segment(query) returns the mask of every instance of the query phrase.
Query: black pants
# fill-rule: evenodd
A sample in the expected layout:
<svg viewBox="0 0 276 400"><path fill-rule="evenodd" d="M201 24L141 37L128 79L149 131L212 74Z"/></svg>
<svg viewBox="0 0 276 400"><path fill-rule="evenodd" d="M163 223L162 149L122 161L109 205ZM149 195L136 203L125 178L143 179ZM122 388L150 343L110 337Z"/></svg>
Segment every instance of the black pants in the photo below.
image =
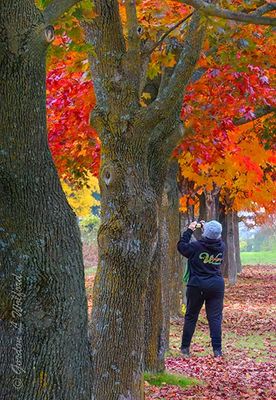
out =
<svg viewBox="0 0 276 400"><path fill-rule="evenodd" d="M222 287L219 291L213 288L209 289L202 289L198 287L191 287L193 286L187 288L187 310L186 310L181 347L189 347L194 333L199 313L205 301L205 305L208 322L209 324L210 334L213 350L221 350L221 336L222 332L221 328L222 322L222 316L224 292Z"/></svg>

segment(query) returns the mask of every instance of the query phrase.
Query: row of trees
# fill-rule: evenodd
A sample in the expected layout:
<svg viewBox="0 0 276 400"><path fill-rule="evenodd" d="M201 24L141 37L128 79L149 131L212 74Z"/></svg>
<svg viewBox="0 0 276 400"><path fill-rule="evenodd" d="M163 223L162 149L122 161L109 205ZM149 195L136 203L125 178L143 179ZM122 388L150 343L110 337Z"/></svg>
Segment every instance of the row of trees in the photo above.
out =
<svg viewBox="0 0 276 400"><path fill-rule="evenodd" d="M46 398L87 399L143 399L143 369L163 369L168 330L168 294L172 288L165 285L166 259L173 252L175 241L168 242L166 238L177 238L175 224L166 218L168 212L175 214L176 201L169 207L169 198L175 199L175 165L169 163L172 152L186 132L179 117L183 104L183 92L191 81L207 70L195 70L206 37L212 37L213 24L207 21L209 15L252 23L275 25L274 18L261 16L274 9L272 5L262 3L234 13L203 2L193 2L194 12L180 2L167 1L147 2L104 0L84 1L70 11L57 27L61 31L68 26L67 37L60 38L76 50L89 50L94 93L91 97L93 131L82 126L84 116L77 112L81 131L73 128L75 154L82 162L81 168L67 160L65 142L60 141L67 118L62 109L72 111L73 105L65 94L63 103L48 102L49 113L55 107L59 107L61 125L49 142L59 141L65 167L81 178L99 157L97 133L101 143L101 162L99 176L101 193L102 221L98 235L99 263L94 289L91 336L88 340L88 323L80 235L76 219L65 198L47 143L46 114L46 48L54 39L53 25L77 0L41 1L42 11L30 0L3 0L0 6L0 25L3 30L0 61L1 83L1 195L0 205L1 213L1 271L3 278L1 286L1 371L3 378L0 397L12 399ZM23 282L17 297L21 298L20 312L15 312L14 277ZM9 352L19 343L19 358ZM15 378L23 379L19 391L15 384ZM72 77L84 83L84 74ZM86 35L78 36L80 23ZM89 106L84 101L83 112L87 113ZM210 42L202 55L213 48ZM79 62L83 69L86 63L80 57ZM76 42L66 38L76 34ZM10 366L16 363L19 374ZM242 112L239 118L246 118L246 113ZM167 25L174 34L168 35ZM86 132L90 140L86 146ZM76 81L70 91L76 90ZM235 31L235 24L228 29Z"/></svg>
<svg viewBox="0 0 276 400"><path fill-rule="evenodd" d="M271 28L267 28L236 24L232 26L226 21L219 20L209 28L203 44L203 49L195 71L184 96L181 115L186 129L185 137L176 148L174 155L179 161L181 170L180 185L182 211L190 210L192 218L198 217L206 219L220 218L226 228L227 214L229 218L226 238L236 250L228 251L230 258L225 267L225 273L234 284L241 267L239 257L238 236L234 237L232 232L238 232L236 213L244 209L256 211L261 208L265 208L266 214L272 213L275 207L275 189L272 164L276 161L271 140L273 129L273 121L271 116L275 109L275 91L273 87L273 56L270 51L272 44ZM90 78L87 73L86 53L75 52L75 42L82 50L84 39L81 35L81 31L75 30L71 41L68 36L58 37L55 44L59 50L61 42L65 50L70 49L66 62L61 64L55 50L51 52L48 85L50 93L49 112L50 144L61 175L70 180L75 186L86 181L86 172L89 167L97 176L99 169L99 145L96 132L87 124L89 110L95 106L95 99L91 97L92 87ZM173 68L179 55L178 40L180 34L178 21L170 30L170 41L164 32L158 42L160 51L155 50L152 56L148 72L149 77L142 95L141 104L145 106L156 97L162 68ZM177 18L183 23L187 17L187 8L180 8L176 3L164 10L164 3L161 9L163 16L156 18L154 10L149 6L139 9L139 16L142 23L141 30L144 36L153 40L156 34L156 24L161 32L166 22ZM60 106L69 99L75 105L70 111ZM60 130L60 123L63 119L69 122ZM82 120L82 131L74 129ZM78 72L68 72L68 65L70 69L77 68ZM198 209L200 204L202 209L194 211L194 204ZM167 46L163 45L163 40L167 40ZM71 31L67 29L68 35L72 36ZM125 16L121 7L121 15ZM232 245L230 237L235 241ZM53 101L57 110L53 107Z"/></svg>

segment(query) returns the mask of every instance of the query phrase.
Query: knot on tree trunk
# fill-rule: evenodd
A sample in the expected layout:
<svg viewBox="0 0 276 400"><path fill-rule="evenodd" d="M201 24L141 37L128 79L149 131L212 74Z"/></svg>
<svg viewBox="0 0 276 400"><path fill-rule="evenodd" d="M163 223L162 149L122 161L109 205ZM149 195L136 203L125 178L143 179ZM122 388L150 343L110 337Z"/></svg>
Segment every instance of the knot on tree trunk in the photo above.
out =
<svg viewBox="0 0 276 400"><path fill-rule="evenodd" d="M51 43L54 40L55 36L54 27L51 25L50 25L46 27L44 32L45 34L45 38L47 43Z"/></svg>

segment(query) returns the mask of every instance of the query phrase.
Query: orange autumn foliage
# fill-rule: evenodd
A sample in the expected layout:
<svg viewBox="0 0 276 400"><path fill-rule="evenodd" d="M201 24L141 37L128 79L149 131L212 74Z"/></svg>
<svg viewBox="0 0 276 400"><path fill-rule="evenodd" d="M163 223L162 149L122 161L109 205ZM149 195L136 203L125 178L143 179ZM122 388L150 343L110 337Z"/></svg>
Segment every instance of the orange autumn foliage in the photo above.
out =
<svg viewBox="0 0 276 400"><path fill-rule="evenodd" d="M184 95L182 115L187 132L186 138L174 153L179 159L183 176L193 179L197 188L211 187L214 182L224 190L231 190L235 209L266 207L267 211L274 209L273 197L275 193L273 170L274 160L273 144L270 137L265 137L264 132L271 130L271 123L267 118L238 128L234 124L236 119L243 117L249 121L254 118L255 108L275 105L274 99L273 80L275 73L273 66L273 39L271 28L262 26L246 25L225 20L213 19L208 26L207 33L198 67L204 71L200 79L191 82ZM95 103L87 58L88 54L93 54L93 49L87 46L79 22L86 13L85 18L93 18L93 12L88 1L83 1L60 20L57 26L58 35L49 54L48 97L50 101L48 109L49 133L49 140L56 164L61 175L81 185L89 171L96 175L99 165L99 155L100 143L96 134L89 125L89 114ZM192 8L176 1L154 0L137 1L138 18L143 40L152 44L177 22L190 14ZM153 78L162 71L162 67L173 67L176 60L163 41L152 54L148 72L149 78ZM172 32L169 36L181 40L185 34L189 20ZM235 7L248 8L252 11L257 5L234 1ZM126 19L124 1L120 1L120 8L124 30ZM64 109L52 106L52 101L57 96ZM269 144L271 150L263 149ZM141 98L146 98L147 94L143 93ZM253 156L258 153L258 160Z"/></svg>

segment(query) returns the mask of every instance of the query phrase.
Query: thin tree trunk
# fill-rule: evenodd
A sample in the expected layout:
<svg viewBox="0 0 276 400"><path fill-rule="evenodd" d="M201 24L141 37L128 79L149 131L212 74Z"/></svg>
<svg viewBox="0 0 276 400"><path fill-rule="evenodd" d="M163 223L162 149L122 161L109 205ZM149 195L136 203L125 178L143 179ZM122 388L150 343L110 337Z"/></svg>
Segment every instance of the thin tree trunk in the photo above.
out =
<svg viewBox="0 0 276 400"><path fill-rule="evenodd" d="M234 214L234 232L235 250L237 266L237 271L238 273L242 272L242 266L240 254L240 245L239 234L239 230L238 215L236 211Z"/></svg>
<svg viewBox="0 0 276 400"><path fill-rule="evenodd" d="M162 291L162 276L160 271L161 265L161 245L160 230L159 232L159 239L154 258L153 258L150 271L149 282L146 295L145 310L145 333L144 366L145 370L153 373L162 371L164 368L164 356L163 358L164 349L163 322Z"/></svg>
<svg viewBox="0 0 276 400"><path fill-rule="evenodd" d="M233 285L237 282L237 266L236 249L235 245L234 224L234 211L229 210L224 217L223 224L223 238L226 245L225 257L223 267L223 272L224 276L228 278L230 284Z"/></svg>
<svg viewBox="0 0 276 400"><path fill-rule="evenodd" d="M163 190L166 176L167 163L162 158L163 164L162 169L159 163L160 159L153 154L150 156L149 167L150 175L152 186L156 196L158 206L158 242L155 251L154 257L150 267L150 272L146 294L145 313L145 343L144 354L145 370L153 372L159 372L165 369L165 352L168 346L167 339L169 335L169 302L168 298L169 290L168 245L168 227L167 223L168 203L168 198L166 190Z"/></svg>
<svg viewBox="0 0 276 400"><path fill-rule="evenodd" d="M162 328L161 356L165 363L165 353L169 348L170 319L170 277L171 277L169 253L169 229L168 225L169 221L169 210L168 193L163 195L164 199L163 208L163 219L161 229L161 278L162 300L163 319ZM165 364L163 365L164 369L165 369Z"/></svg>
<svg viewBox="0 0 276 400"><path fill-rule="evenodd" d="M199 221L202 220L207 221L207 214L206 203L206 199L204 191L203 191L199 197Z"/></svg>
<svg viewBox="0 0 276 400"><path fill-rule="evenodd" d="M170 143L170 145L153 141L149 149L148 166L151 184L155 193L159 210L159 225L158 229L159 237L158 244L154 261L151 266L150 276L146 300L146 317L145 321L146 325L145 344L145 368L152 372L164 370L165 366L165 351L168 347L170 314L169 297L170 290L169 286L170 282L170 275L168 253L169 249L168 228L168 193L171 186L169 182L165 183L170 169L169 156L170 156L175 144L181 135L181 131L178 124L175 128L175 121L167 121L166 129L172 129L175 131ZM180 111L180 110L177 110L175 119Z"/></svg>
<svg viewBox="0 0 276 400"><path fill-rule="evenodd" d="M84 283L84 274L80 234L76 218L67 202L59 181L48 146L46 125L45 54L47 46L42 15L31 1L3 0L0 4L0 24L1 32L0 55L0 100L1 104L0 127L0 267L1 276L0 297L0 367L1 377L0 398L12 400L48 399L85 400L91 399L90 390L90 364L87 331L87 306Z"/></svg>
<svg viewBox="0 0 276 400"><path fill-rule="evenodd" d="M190 222L188 218L187 214L180 214L180 234L178 239L179 241L180 237L184 230L186 230ZM182 272L183 270L182 279L187 266L187 259L184 257L180 255L180 259L182 266ZM187 288L186 284L183 284L182 302L183 304L187 304L187 298L186 296Z"/></svg>
<svg viewBox="0 0 276 400"><path fill-rule="evenodd" d="M217 220L219 212L218 208L219 200L218 202L220 188L215 186L211 191L204 190L202 197L205 201L205 205L204 209L205 213L205 217L207 217L203 219L207 221L213 220Z"/></svg>
<svg viewBox="0 0 276 400"><path fill-rule="evenodd" d="M168 203L167 194L164 192L162 203L160 207L159 218L159 236L158 243L153 261L151 267L146 299L145 314L145 370L152 372L159 372L164 370L165 351L168 349L169 329L170 316L169 299L169 274L168 243L168 227L167 222Z"/></svg>
<svg viewBox="0 0 276 400"><path fill-rule="evenodd" d="M176 246L180 236L180 224L179 201L179 195L177 182L178 164L175 159L171 164L168 172L167 181L170 187L168 193L169 207L168 211L169 247L168 253L170 274L170 317L179 317L181 310L181 299L183 296L183 264L179 253Z"/></svg>

